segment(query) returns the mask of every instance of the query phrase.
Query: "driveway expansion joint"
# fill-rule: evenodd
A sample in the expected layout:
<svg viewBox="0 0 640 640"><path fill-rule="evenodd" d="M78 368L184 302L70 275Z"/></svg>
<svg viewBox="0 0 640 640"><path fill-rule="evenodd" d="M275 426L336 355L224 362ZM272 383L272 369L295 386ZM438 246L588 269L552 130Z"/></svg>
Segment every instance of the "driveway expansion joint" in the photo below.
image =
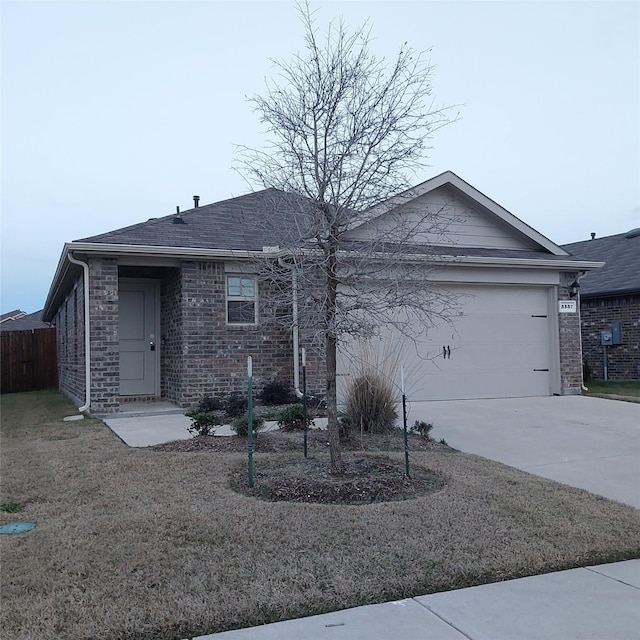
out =
<svg viewBox="0 0 640 640"><path fill-rule="evenodd" d="M613 577L602 572L593 567L583 567L584 569L592 572L598 575L614 581L619 583L625 586L630 587L640 592L640 588L638 586Z"/></svg>
<svg viewBox="0 0 640 640"><path fill-rule="evenodd" d="M469 640L474 640L473 636L468 635L465 631L458 627L450 620L444 617L434 610L426 603L421 602L414 598L410 598L415 602L426 610L433 615L449 626L457 632Z"/></svg>

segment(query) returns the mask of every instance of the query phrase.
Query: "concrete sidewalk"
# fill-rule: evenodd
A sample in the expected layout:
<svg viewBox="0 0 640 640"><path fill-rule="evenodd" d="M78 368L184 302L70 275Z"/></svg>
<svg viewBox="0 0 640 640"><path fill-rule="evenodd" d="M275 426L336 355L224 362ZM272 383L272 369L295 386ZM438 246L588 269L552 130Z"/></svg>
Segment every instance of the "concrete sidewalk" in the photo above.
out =
<svg viewBox="0 0 640 640"><path fill-rule="evenodd" d="M624 562L570 570L424 596L405 600L361 607L256 627L202 636L199 640L493 640L637 640L640 636L640 559Z"/></svg>

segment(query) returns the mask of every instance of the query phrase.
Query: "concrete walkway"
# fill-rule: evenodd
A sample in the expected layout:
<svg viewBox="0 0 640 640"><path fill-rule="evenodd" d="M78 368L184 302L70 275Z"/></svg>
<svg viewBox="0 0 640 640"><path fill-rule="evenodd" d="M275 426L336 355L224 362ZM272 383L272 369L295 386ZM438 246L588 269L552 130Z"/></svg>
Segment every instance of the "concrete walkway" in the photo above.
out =
<svg viewBox="0 0 640 640"><path fill-rule="evenodd" d="M193 434L188 431L192 421L184 413L184 409L178 409L169 403L142 403L134 405L117 414L107 414L99 416L116 435L127 445L133 447L147 447L172 441L192 438ZM215 429L215 436L231 436L236 434L229 425L221 425ZM262 432L277 430L278 426L276 421L265 421ZM326 418L315 418L315 428L319 429L326 428Z"/></svg>
<svg viewBox="0 0 640 640"><path fill-rule="evenodd" d="M624 562L570 570L458 590L376 605L372 605L256 627L202 636L199 640L486 640L637 640L640 636L640 559Z"/></svg>

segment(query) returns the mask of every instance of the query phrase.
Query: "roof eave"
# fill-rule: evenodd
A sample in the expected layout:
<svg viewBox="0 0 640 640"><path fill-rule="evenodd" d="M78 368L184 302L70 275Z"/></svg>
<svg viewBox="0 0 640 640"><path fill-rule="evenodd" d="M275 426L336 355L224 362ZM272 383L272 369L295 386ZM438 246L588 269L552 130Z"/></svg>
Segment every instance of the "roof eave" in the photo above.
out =
<svg viewBox="0 0 640 640"><path fill-rule="evenodd" d="M381 251L369 254L372 259L384 259L388 260L391 255L395 260L432 263L478 265L493 267L504 267L508 266L521 267L533 267L555 269L566 271L589 271L603 267L605 262L553 259L480 256L460 256L432 253L391 253ZM319 249L301 249L298 253L310 255L319 253ZM354 251L340 251L341 255L348 256Z"/></svg>
<svg viewBox="0 0 640 640"><path fill-rule="evenodd" d="M50 322L53 318L57 309L56 302L60 296L60 290L70 270L77 269L68 259L70 252L75 257L97 255L122 256L157 256L169 258L218 259L253 259L267 256L272 258L283 257L287 252L275 247L268 251L229 250L186 247L170 247L160 246L81 242L65 243L43 310L43 321Z"/></svg>
<svg viewBox="0 0 640 640"><path fill-rule="evenodd" d="M585 292L581 291L580 295L582 299L596 299L613 298L623 296L640 295L640 288L636 287L632 288L615 290L611 291L605 291Z"/></svg>

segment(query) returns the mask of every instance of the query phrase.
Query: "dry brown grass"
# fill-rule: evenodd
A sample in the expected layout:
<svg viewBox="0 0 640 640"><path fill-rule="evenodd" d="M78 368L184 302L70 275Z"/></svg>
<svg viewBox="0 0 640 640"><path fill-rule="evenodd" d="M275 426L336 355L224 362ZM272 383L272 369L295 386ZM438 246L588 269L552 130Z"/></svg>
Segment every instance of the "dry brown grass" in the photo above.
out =
<svg viewBox="0 0 640 640"><path fill-rule="evenodd" d="M17 639L79 638L179 638L370 603L594 563L640 556L639 512L629 507L471 455L434 450L413 453L413 460L448 479L443 490L412 500L361 506L263 502L233 491L229 476L243 462L242 454L205 451L185 453L129 449L98 420L64 423L60 418L71 409L57 394L40 392L2 396L2 482L0 502L13 500L25 507L19 514L0 513L0 523L23 519L38 523L33 532L0 537L2 557L1 626L4 637ZM263 461L282 454L255 453L256 468ZM402 453L388 453L389 457L402 465Z"/></svg>

